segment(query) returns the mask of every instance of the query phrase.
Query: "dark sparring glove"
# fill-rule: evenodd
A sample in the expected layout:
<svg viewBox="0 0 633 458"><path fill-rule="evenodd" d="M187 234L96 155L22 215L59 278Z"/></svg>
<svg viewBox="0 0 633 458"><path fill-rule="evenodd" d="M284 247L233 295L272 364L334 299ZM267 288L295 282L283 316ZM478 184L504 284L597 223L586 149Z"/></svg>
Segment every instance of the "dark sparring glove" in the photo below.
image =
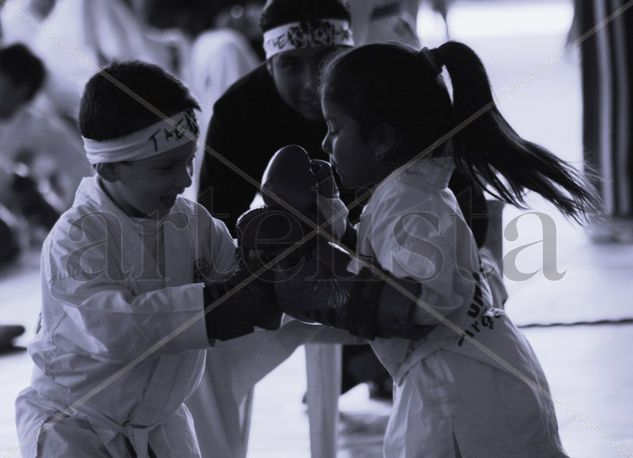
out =
<svg viewBox="0 0 633 458"><path fill-rule="evenodd" d="M222 301L205 315L208 338L223 341L239 337L253 332L255 327L271 330L275 330L280 327L282 313L278 307L272 286L257 279L252 280L246 270L239 270L227 280L220 282L211 282L205 283L204 292L204 301L205 307L213 307L213 302ZM246 286L240 285L247 280L251 280Z"/></svg>
<svg viewBox="0 0 633 458"><path fill-rule="evenodd" d="M237 233L240 262L251 273L256 273L265 281L274 283L275 277L273 270L265 266L286 251L282 264L295 265L307 252L312 251L320 236L311 235L314 230L309 221L319 224L318 206L319 190L326 194L328 199L335 198L338 193L329 165L322 161L311 161L306 151L298 145L292 145L281 148L273 155L264 173L262 181L262 191L265 207L249 211L242 215L237 221ZM288 210L289 205L294 211Z"/></svg>
<svg viewBox="0 0 633 458"><path fill-rule="evenodd" d="M355 335L368 338L390 335L414 339L421 335L421 327L411 325L410 320L415 304L376 278L368 276L369 270L356 277L347 272L348 256L320 237L307 237L314 229L300 218L287 210L280 202L289 205L303 216L320 225L327 219L330 231L337 239L352 226L347 223L347 210L338 196L338 190L328 162L309 159L307 152L296 144L278 150L269 163L263 177L262 193L267 207L249 212L242 216L239 223L240 255L250 269L262 270L262 266L277 261L270 269L263 269L268 275L274 273L278 303L284 312L301 320L317 322L348 330ZM413 290L415 296L419 295L419 283L393 279ZM379 299L383 296L394 304L382 305ZM363 294L369 294L370 300L364 299ZM273 191L274 196L265 191Z"/></svg>
<svg viewBox="0 0 633 458"><path fill-rule="evenodd" d="M352 334L363 338L372 339L376 337L396 337L410 339L420 339L426 336L434 327L415 325L412 321L414 312L417 305L409 296L417 298L421 295L421 283L405 279L398 279L384 272L390 281L385 282L368 268L364 269L357 275L352 275L345 270L350 258L345 253L331 246L319 244L318 249L308 254L293 268L276 269L276 280L275 289L277 296L277 302L282 311L302 321L315 322L346 330ZM399 290L404 289L406 294Z"/></svg>
<svg viewBox="0 0 633 458"><path fill-rule="evenodd" d="M348 210L339 197L339 191L333 176L330 164L320 160L310 160L308 153L301 147L297 145L289 145L278 150L270 160L262 179L262 193L264 201L268 208L286 209L288 205L337 239L341 238L346 231Z"/></svg>
<svg viewBox="0 0 633 458"><path fill-rule="evenodd" d="M242 336L254 331L255 326L269 330L276 330L280 327L282 313L277 305L274 287L275 276L273 270L265 265L285 246L283 239L276 239L279 227L286 227L290 230L297 230L295 226L282 226L288 220L277 212L270 214L264 209L257 209L246 212L238 219L236 227L238 236L238 271L224 282L205 283L205 305L224 299L219 305L206 314L207 332L209 339L226 340ZM247 286L240 286L240 283L248 281ZM301 235L292 233L293 239ZM258 246L258 240L263 241L262 245ZM274 229L271 233L271 225Z"/></svg>
<svg viewBox="0 0 633 458"><path fill-rule="evenodd" d="M310 159L307 152L301 147L297 145L290 145L281 148L272 156L264 172L262 180L262 196L265 203L268 207L284 208L284 204L288 205L302 214L314 211L317 197L317 180L311 168Z"/></svg>

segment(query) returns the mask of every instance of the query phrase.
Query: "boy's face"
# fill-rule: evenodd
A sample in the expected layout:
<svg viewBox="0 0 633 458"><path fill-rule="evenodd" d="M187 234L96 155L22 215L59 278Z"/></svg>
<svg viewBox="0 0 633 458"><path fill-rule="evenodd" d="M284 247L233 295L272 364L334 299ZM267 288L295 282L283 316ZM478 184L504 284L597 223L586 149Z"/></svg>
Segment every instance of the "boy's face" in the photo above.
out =
<svg viewBox="0 0 633 458"><path fill-rule="evenodd" d="M268 62L268 68L271 74L278 92L284 102L307 119L315 121L323 120L318 93L319 80L322 67L327 58L339 49L333 46L317 46L308 48L286 51L272 56Z"/></svg>
<svg viewBox="0 0 633 458"><path fill-rule="evenodd" d="M173 206L177 196L192 184L192 176L193 160L196 148L194 141L161 154L146 159L115 164L118 171L118 179L110 183L109 188L113 198L119 207L127 214L131 216L142 216L158 214L159 218L165 216Z"/></svg>

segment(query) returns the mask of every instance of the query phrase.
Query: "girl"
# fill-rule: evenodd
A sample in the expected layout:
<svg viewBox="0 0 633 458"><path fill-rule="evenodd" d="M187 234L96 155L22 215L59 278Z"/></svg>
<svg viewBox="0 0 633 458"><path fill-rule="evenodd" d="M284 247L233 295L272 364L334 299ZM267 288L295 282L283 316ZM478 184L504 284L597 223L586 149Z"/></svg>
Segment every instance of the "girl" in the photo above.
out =
<svg viewBox="0 0 633 458"><path fill-rule="evenodd" d="M328 132L323 145L346 188L372 188L372 194L362 214L358 229L357 258L348 269L358 272L366 260L397 278L413 278L421 284L421 303L411 318L415 324L433 328L427 336L417 340L376 338L371 346L395 380L395 400L384 443L385 457L566 457L560 442L554 409L545 376L527 340L494 303L486 279L480 275L480 262L475 242L447 185L456 162L463 164L480 184L489 186L490 193L510 204L524 208L526 190L536 191L570 218L581 220L598 206L591 188L576 170L543 148L521 138L496 109L485 70L476 54L464 44L450 41L436 49L417 51L397 44L376 44L354 49L334 59L325 69L321 94ZM453 84L453 102L440 75L445 66ZM450 132L450 143L441 137Z"/></svg>

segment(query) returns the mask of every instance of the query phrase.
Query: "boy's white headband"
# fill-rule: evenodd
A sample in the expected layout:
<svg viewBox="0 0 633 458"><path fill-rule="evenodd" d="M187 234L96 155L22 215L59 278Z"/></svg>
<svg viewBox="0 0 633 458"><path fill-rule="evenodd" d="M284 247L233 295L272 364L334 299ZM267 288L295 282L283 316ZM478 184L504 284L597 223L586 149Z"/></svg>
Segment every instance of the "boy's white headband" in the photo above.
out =
<svg viewBox="0 0 633 458"><path fill-rule="evenodd" d="M322 19L313 21L294 22L283 25L264 32L263 39L263 44L267 59L279 53L295 49L300 49L318 46L332 46L336 45L353 46L354 44L349 22L345 20L337 19Z"/></svg>
<svg viewBox="0 0 633 458"><path fill-rule="evenodd" d="M82 136L89 163L93 164L142 160L163 153L192 141L197 141L199 131L195 115L192 110L187 110L123 137L102 141L93 140Z"/></svg>

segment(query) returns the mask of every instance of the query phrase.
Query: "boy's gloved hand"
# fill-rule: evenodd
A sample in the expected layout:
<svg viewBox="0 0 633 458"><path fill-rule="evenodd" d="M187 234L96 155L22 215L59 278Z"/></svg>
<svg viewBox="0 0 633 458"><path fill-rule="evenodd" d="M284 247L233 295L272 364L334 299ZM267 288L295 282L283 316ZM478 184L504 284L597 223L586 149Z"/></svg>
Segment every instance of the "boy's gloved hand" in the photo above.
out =
<svg viewBox="0 0 633 458"><path fill-rule="evenodd" d="M250 273L239 269L238 272L227 280L220 282L213 282L205 283L204 294L204 300L205 308L209 306L213 307L213 303L222 299L221 303L210 310L205 316L208 336L209 340L215 339L223 341L239 337L253 332L255 327L271 330L280 328L282 312L277 306L273 283L267 283L260 279L254 279L245 285L241 284L250 277Z"/></svg>

